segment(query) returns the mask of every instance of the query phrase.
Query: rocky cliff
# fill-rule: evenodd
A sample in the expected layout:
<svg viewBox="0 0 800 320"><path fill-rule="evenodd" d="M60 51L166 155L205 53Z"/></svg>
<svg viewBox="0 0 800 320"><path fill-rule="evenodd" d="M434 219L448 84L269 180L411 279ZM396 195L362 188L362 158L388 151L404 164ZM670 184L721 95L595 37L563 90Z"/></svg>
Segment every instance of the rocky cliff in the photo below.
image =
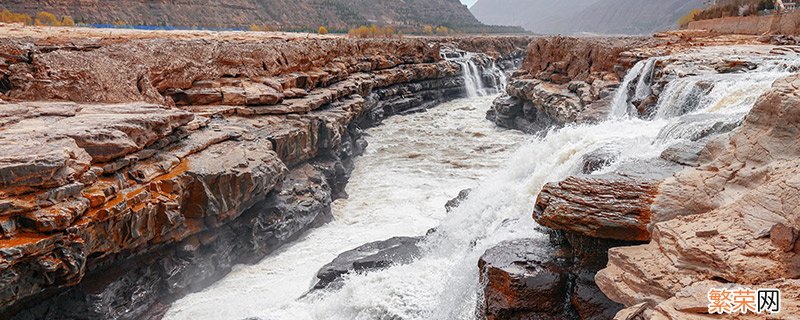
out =
<svg viewBox="0 0 800 320"><path fill-rule="evenodd" d="M77 29L53 38L51 33L66 29L5 29L0 44L1 95L0 146L0 302L3 318L36 319L134 318L156 315L173 299L212 283L238 263L254 262L311 227L330 219L330 201L342 195L354 158L366 147L360 130L392 114L417 111L464 94L464 84L458 64L442 60L439 48L463 45L489 52L495 59L517 58L529 39L517 38L353 40L341 38L269 38L249 33L198 33L184 32L142 33L122 31L110 35L88 29Z"/></svg>
<svg viewBox="0 0 800 320"><path fill-rule="evenodd" d="M40 11L47 11L60 16L65 15L72 16L76 21L91 24L109 24L121 21L129 25L168 26L187 27L196 26L214 28L246 28L252 24L286 28L310 28L315 31L321 24L333 29L346 30L350 27L372 23L388 24L400 27L419 26L426 24L447 26L453 28L469 28L482 26L458 0L371 1L317 0L292 1L278 0L190 1L101 1L53 0L39 1L9 0L3 2L0 7L17 12L22 12L34 15Z"/></svg>

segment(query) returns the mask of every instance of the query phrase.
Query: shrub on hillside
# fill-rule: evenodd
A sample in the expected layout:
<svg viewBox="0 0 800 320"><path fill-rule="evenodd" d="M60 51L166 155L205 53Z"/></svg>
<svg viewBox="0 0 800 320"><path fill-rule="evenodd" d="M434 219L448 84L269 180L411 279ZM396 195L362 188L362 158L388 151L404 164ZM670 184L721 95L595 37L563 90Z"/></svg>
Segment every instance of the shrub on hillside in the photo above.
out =
<svg viewBox="0 0 800 320"><path fill-rule="evenodd" d="M775 6L773 0L719 0L713 5L703 10L693 18L694 21L711 19L734 16L747 16L756 15L765 10L774 10Z"/></svg>
<svg viewBox="0 0 800 320"><path fill-rule="evenodd" d="M37 26L61 26L61 22L54 14L47 12L44 11L37 13L34 21Z"/></svg>
<svg viewBox="0 0 800 320"><path fill-rule="evenodd" d="M14 13L5 8L0 14L0 22L7 23L21 23L27 25L33 24L33 19L30 15L22 13Z"/></svg>
<svg viewBox="0 0 800 320"><path fill-rule="evenodd" d="M61 24L63 26L75 26L75 22L72 17L68 16L64 16L62 19Z"/></svg>
<svg viewBox="0 0 800 320"><path fill-rule="evenodd" d="M268 25L264 25L252 24L251 26L250 24L249 30L252 31L259 32L257 31L267 32L275 30L270 26Z"/></svg>
<svg viewBox="0 0 800 320"><path fill-rule="evenodd" d="M688 27L689 23L696 20L695 19L696 17L704 11L700 9L693 9L687 14L679 19L677 22L680 27L680 28L684 28Z"/></svg>
<svg viewBox="0 0 800 320"><path fill-rule="evenodd" d="M451 32L452 31L448 28L444 26L438 26L435 31L437 35L444 36L446 36L450 34Z"/></svg>
<svg viewBox="0 0 800 320"><path fill-rule="evenodd" d="M326 27L322 26L321 25L318 29L318 34L323 35L325 35L329 33L328 29Z"/></svg>

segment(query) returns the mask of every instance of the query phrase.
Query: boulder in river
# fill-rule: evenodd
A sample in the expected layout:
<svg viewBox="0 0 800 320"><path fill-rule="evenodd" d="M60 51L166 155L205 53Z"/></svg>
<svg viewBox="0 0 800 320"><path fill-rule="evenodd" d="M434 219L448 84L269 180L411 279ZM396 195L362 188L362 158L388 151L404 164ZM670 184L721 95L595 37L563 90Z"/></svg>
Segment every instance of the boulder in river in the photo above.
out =
<svg viewBox="0 0 800 320"><path fill-rule="evenodd" d="M487 320L511 319L564 319L571 311L566 306L565 302L569 288L569 268L572 257L569 251L555 247L545 239L520 239L503 242L485 252L478 263L481 273L481 283L485 283L483 291L484 299L482 309Z"/></svg>
<svg viewBox="0 0 800 320"><path fill-rule="evenodd" d="M327 287L338 280L344 275L350 272L361 272L369 270L381 269L389 267L393 265L409 263L420 256L420 251L418 244L422 237L396 237L385 240L373 242L362 245L354 249L342 253L331 262L322 267L317 274L319 281L315 284L314 289L322 289Z"/></svg>
<svg viewBox="0 0 800 320"><path fill-rule="evenodd" d="M445 204L445 208L448 213L450 212L454 209L461 205L462 202L467 199L472 191L470 187L459 192L459 194L454 198L450 200Z"/></svg>

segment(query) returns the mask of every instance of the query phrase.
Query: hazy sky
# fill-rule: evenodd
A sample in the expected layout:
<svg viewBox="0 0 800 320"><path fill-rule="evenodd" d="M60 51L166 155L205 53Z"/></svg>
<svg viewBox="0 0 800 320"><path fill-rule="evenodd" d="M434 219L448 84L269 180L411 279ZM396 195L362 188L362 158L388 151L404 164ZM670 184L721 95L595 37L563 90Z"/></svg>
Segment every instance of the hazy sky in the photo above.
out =
<svg viewBox="0 0 800 320"><path fill-rule="evenodd" d="M471 6L478 0L461 0L461 2L469 6Z"/></svg>

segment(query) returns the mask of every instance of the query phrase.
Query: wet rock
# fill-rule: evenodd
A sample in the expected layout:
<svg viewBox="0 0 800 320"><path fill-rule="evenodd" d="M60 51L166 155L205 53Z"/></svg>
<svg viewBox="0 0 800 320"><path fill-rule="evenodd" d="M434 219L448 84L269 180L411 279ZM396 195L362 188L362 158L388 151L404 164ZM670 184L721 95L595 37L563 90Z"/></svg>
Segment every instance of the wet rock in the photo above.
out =
<svg viewBox="0 0 800 320"><path fill-rule="evenodd" d="M699 166L700 162L699 157L700 157L700 153L705 146L705 142L681 142L671 146L664 150L660 156L662 159L674 162L682 165L695 167Z"/></svg>
<svg viewBox="0 0 800 320"><path fill-rule="evenodd" d="M717 72L722 73L731 73L744 72L754 70L759 66L752 62L740 60L724 60L712 66Z"/></svg>
<svg viewBox="0 0 800 320"><path fill-rule="evenodd" d="M583 156L581 162L583 163L582 168L582 174L590 174L603 168L609 165L614 162L619 155L616 151L605 149L598 149Z"/></svg>
<svg viewBox="0 0 800 320"><path fill-rule="evenodd" d="M539 134L550 128L558 125L552 118L531 102L518 98L505 95L501 95L495 100L491 109L487 113L487 119L504 128L519 130L531 134Z"/></svg>
<svg viewBox="0 0 800 320"><path fill-rule="evenodd" d="M464 200L466 200L472 191L472 190L473 189L469 188L463 190L459 192L458 196L450 200L445 204L445 208L448 213L459 206Z"/></svg>
<svg viewBox="0 0 800 320"><path fill-rule="evenodd" d="M627 242L590 238L567 232L558 232L550 230L550 239L526 239L502 242L485 253L480 262L482 277L486 282L484 289L485 299L481 309L487 318L504 319L611 319L623 306L608 299L594 283L594 274L607 263L606 252L610 247L631 244Z"/></svg>
<svg viewBox="0 0 800 320"><path fill-rule="evenodd" d="M624 164L616 172L600 175L582 175L570 177L560 182L548 183L540 193L535 206L534 218L539 224L558 230L565 230L579 233L591 237L624 240L648 240L650 236L649 228L652 204L656 197L659 184L674 172L678 171L681 167L659 159L649 161ZM657 167L658 171L653 172L649 169Z"/></svg>
<svg viewBox="0 0 800 320"><path fill-rule="evenodd" d="M571 257L568 252L556 248L545 239L522 239L503 242L485 252L477 264L481 271L481 281L486 284L483 289L484 301L481 309L487 319L563 319L572 317L566 301L569 289L569 268Z"/></svg>
<svg viewBox="0 0 800 320"><path fill-rule="evenodd" d="M735 115L727 115L723 114L719 115L711 114L698 114L694 115L687 115L680 118L676 121L664 127L657 135L661 138L681 138L693 141L697 141L717 135L727 133L739 127L742 123L742 117Z"/></svg>
<svg viewBox="0 0 800 320"><path fill-rule="evenodd" d="M342 253L331 262L322 267L317 274L318 282L315 284L314 289L323 289L330 286L344 275L351 272L361 272L385 268L389 267L393 265L409 263L420 256L420 251L417 245L422 238L420 237L395 237L386 240L373 242L362 245L352 250Z"/></svg>
<svg viewBox="0 0 800 320"><path fill-rule="evenodd" d="M574 282L570 302L578 316L579 319L605 320L613 318L616 313L624 306L609 299L596 285L594 279L596 272L585 271L574 275Z"/></svg>

